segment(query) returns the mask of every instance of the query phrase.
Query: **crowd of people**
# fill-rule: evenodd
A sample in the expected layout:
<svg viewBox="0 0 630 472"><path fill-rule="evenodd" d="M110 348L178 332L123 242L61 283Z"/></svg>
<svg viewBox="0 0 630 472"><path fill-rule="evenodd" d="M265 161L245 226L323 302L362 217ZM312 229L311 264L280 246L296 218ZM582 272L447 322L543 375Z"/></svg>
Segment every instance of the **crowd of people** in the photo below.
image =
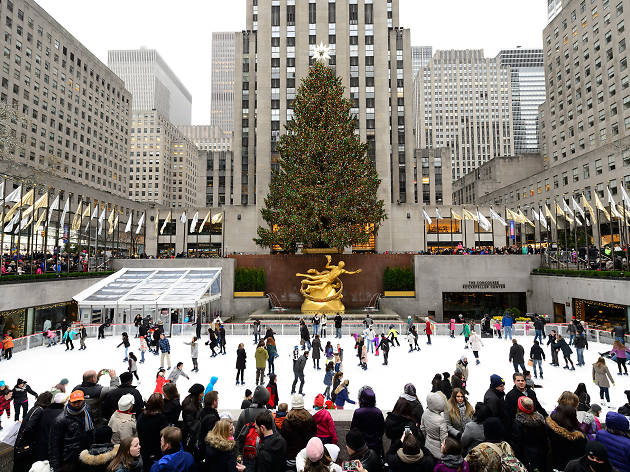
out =
<svg viewBox="0 0 630 472"><path fill-rule="evenodd" d="M592 381L600 388L600 403L592 402L584 383L577 377L575 387L560 393L552 412L545 410L536 397L536 379L543 376L542 361L549 357L550 365L559 367L560 353L567 369L575 369L571 349L578 351L577 366L585 364L579 352L585 332L578 319L568 325L568 340L553 330L545 334L544 317L534 318L535 339L529 355L513 336L509 313L498 324L482 319L482 335L492 332L507 338L506 359L515 371L507 381L499 374L491 375L483 398L470 398L468 356L461 356L451 372L438 373L419 388L430 393L421 398L414 384L406 384L394 405L377 405L378 387L363 386L352 396L349 379L344 377L344 351L340 344L326 339L341 332L342 316L334 319L335 331L327 332L328 318L318 313L309 321L300 321L299 341L291 354L294 376L289 403L280 401L274 362L278 357L274 331L254 322L256 387L246 391L238 418L221 409L216 376L207 385L193 384L182 401L176 382L182 376L188 378L181 361L171 367L170 344L159 324L138 316L135 321L141 359L130 350L130 333L123 333L118 348L123 348L128 370L119 375L112 369L89 370L72 390L67 378L39 395L21 378L12 389L0 381L0 414L10 415L12 402L16 421L22 417L14 449L15 471L108 471L112 472L211 471L288 471L301 472L342 471L372 472L433 471L443 472L548 471L630 471L630 390L626 390L627 404L611 405L608 390L615 380L607 365L611 357L618 364L620 377L628 374L624 367L630 351L625 347L623 327L610 350L603 352L591 368ZM378 333L370 316L365 317L363 331L353 334L358 364L367 370L367 353L385 353L400 346L398 332L392 324L388 333ZM143 346L162 357L153 393L144 398L135 385L138 363L144 362ZM219 316L209 328L207 344L215 357L226 353L226 333ZM323 370L322 392L309 399L303 394L305 365L311 360L315 371ZM478 362L484 339L465 321L459 334L452 319L450 336L461 334ZM333 410L343 410L347 404L356 404L348 431L341 439ZM242 385L247 356L243 343L237 345L236 385ZM201 322L196 320L197 333L188 344L194 368L198 369ZM417 325L410 318L405 333L411 351L419 349ZM435 330L429 316L422 321L428 345ZM37 399L29 410L28 394ZM533 377L526 366L526 362L534 368ZM602 406L611 410L602 416ZM109 377L108 387L101 384Z"/></svg>

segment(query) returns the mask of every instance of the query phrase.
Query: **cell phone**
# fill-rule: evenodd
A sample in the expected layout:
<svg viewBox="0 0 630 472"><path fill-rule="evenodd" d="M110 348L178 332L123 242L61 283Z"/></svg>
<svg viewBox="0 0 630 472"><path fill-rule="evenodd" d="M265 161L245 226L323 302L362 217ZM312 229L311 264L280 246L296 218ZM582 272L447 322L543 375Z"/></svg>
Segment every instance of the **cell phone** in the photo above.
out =
<svg viewBox="0 0 630 472"><path fill-rule="evenodd" d="M240 456L237 456L236 462L239 464L243 464L243 461L242 456L238 455Z"/></svg>
<svg viewBox="0 0 630 472"><path fill-rule="evenodd" d="M405 426L404 430L404 434L412 433L411 432L411 430L409 426Z"/></svg>
<svg viewBox="0 0 630 472"><path fill-rule="evenodd" d="M352 461L344 461L342 465L342 470L345 472L357 472L358 470L358 461L354 460L350 460Z"/></svg>
<svg viewBox="0 0 630 472"><path fill-rule="evenodd" d="M109 369L103 369L100 371L100 375L110 374L109 373Z"/></svg>

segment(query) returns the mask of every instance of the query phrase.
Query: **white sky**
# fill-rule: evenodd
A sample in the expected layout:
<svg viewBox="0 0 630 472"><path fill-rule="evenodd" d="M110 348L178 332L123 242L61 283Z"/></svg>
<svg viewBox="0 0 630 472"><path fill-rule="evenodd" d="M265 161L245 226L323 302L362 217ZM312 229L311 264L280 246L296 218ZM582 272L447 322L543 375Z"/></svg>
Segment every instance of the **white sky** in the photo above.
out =
<svg viewBox="0 0 630 472"><path fill-rule="evenodd" d="M108 49L134 49L142 46L156 48L193 96L192 124L209 124L210 111L211 37L213 31L239 31L245 28L245 0L180 0L174 3L167 0L38 0L39 4L63 26L106 64ZM400 0L401 25L412 30L412 45L429 45L436 49L484 48L487 56L493 57L501 49L516 47L542 47L542 31L546 23L546 2L542 0Z"/></svg>

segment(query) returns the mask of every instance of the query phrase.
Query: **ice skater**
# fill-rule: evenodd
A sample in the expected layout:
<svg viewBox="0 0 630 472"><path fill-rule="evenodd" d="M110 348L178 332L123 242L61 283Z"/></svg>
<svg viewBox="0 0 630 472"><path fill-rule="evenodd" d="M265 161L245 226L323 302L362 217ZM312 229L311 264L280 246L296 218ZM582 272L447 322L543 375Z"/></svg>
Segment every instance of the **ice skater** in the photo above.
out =
<svg viewBox="0 0 630 472"><path fill-rule="evenodd" d="M164 366L164 361L166 358L168 365L167 371L171 369L170 346L169 340L165 337L164 333L161 333L158 347L161 352L160 356L160 360L161 368L165 367Z"/></svg>
<svg viewBox="0 0 630 472"><path fill-rule="evenodd" d="M215 332L212 328L208 328L208 340L206 343L210 348L212 353L211 357L216 357L218 353L214 352L217 345L217 340Z"/></svg>
<svg viewBox="0 0 630 472"><path fill-rule="evenodd" d="M85 340L87 337L87 331L85 327L81 324L79 327L79 336L80 346L79 350L85 350L86 348Z"/></svg>
<svg viewBox="0 0 630 472"><path fill-rule="evenodd" d="M123 332L122 335L122 341L117 346L117 348L124 345L125 353L125 357L123 360L126 362L128 359L128 352L130 345L130 344L127 332Z"/></svg>
<svg viewBox="0 0 630 472"><path fill-rule="evenodd" d="M191 347L191 356L193 367L192 372L197 372L199 371L198 366L198 341L197 343L198 338L194 335L191 341L192 342L184 342L184 344L192 346Z"/></svg>
<svg viewBox="0 0 630 472"><path fill-rule="evenodd" d="M556 330L552 330L548 336L547 343L548 346L550 346L552 361L549 365L555 366L559 366L558 354L559 348L554 347L554 346L556 342L556 337L557 333Z"/></svg>
<svg viewBox="0 0 630 472"><path fill-rule="evenodd" d="M450 337L453 338L455 337L455 319L450 319L449 325L450 333Z"/></svg>
<svg viewBox="0 0 630 472"><path fill-rule="evenodd" d="M325 369L325 373L323 382L326 387L324 393L325 398L330 401L330 392L333 378L334 374L334 362L328 362Z"/></svg>
<svg viewBox="0 0 630 472"><path fill-rule="evenodd" d="M219 353L223 355L226 355L226 333L225 328L223 324L221 324L219 328L219 346L220 348Z"/></svg>
<svg viewBox="0 0 630 472"><path fill-rule="evenodd" d="M304 377L304 369L309 355L309 351L305 351L294 363L293 368L294 376L294 380L292 385L291 394L295 394L295 390L298 380L300 381L299 393L303 395Z"/></svg>
<svg viewBox="0 0 630 472"><path fill-rule="evenodd" d="M319 333L320 322L321 322L319 313L316 313L313 317L311 321L312 321L313 331L313 335L314 337L318 335Z"/></svg>
<svg viewBox="0 0 630 472"><path fill-rule="evenodd" d="M500 339L502 339L501 326L501 322L498 320L496 320L494 326L494 328L496 332L497 337Z"/></svg>
<svg viewBox="0 0 630 472"><path fill-rule="evenodd" d="M555 347L561 349L565 363L564 369L571 370L575 370L574 364L571 358L572 350L565 340L561 335L557 335L556 340ZM570 363L571 367L568 367Z"/></svg>
<svg viewBox="0 0 630 472"><path fill-rule="evenodd" d="M398 336L398 332L395 328L393 324L389 324L389 332L388 334L390 343L392 347L396 345L400 346L400 344L397 338Z"/></svg>
<svg viewBox="0 0 630 472"><path fill-rule="evenodd" d="M245 384L244 379L244 371L246 367L246 361L247 355L242 342L238 346L237 350L236 371L237 369L236 378L236 385L239 385L239 376L240 378L240 384L243 385Z"/></svg>
<svg viewBox="0 0 630 472"><path fill-rule="evenodd" d="M468 323L464 322L462 327L462 331L459 335L463 334L464 335L465 343L465 349L468 349L469 347L468 345L471 332L471 329Z"/></svg>
<svg viewBox="0 0 630 472"><path fill-rule="evenodd" d="M137 373L137 359L134 353L130 352L128 355L128 370L138 381L140 380Z"/></svg>
<svg viewBox="0 0 630 472"><path fill-rule="evenodd" d="M305 323L304 320L300 320L300 343L302 347L302 350L306 350L310 351L311 349L310 334L308 328Z"/></svg>
<svg viewBox="0 0 630 472"><path fill-rule="evenodd" d="M268 337L266 340L266 349L269 356L267 360L268 366L268 375L275 373L275 358L279 357L277 352L277 348L275 343L275 339L272 337Z"/></svg>
<svg viewBox="0 0 630 472"><path fill-rule="evenodd" d="M72 327L68 327L65 332L63 336L63 340L65 343L66 347L66 351L75 349L74 348L73 341L74 336L79 333L72 331ZM10 356L9 354L8 358L5 353L5 357L10 360ZM5 352L6 350L6 337L5 339Z"/></svg>
<svg viewBox="0 0 630 472"><path fill-rule="evenodd" d="M176 383L180 376L182 376L189 380L190 378L183 370L183 362L179 362L176 364L176 368L172 370L170 374L169 373L168 381L172 383Z"/></svg>
<svg viewBox="0 0 630 472"><path fill-rule="evenodd" d="M537 371L539 371L540 379L543 379L543 375L542 362L545 358L545 354L538 341L535 340L531 349L530 350L530 358L532 361L533 368L534 378L538 378Z"/></svg>
<svg viewBox="0 0 630 472"><path fill-rule="evenodd" d="M367 370L367 358L368 360L367 352L367 348L365 344L364 344L361 349L361 358L360 356L361 362L361 366L363 370Z"/></svg>
<svg viewBox="0 0 630 472"><path fill-rule="evenodd" d="M24 421L26 417L28 410L28 398L27 394L30 394L37 398L38 394L34 391L32 389L25 380L18 378L15 386L12 391L12 397L15 411L14 416L15 422L19 421L20 411L22 409L22 417Z"/></svg>
<svg viewBox="0 0 630 472"><path fill-rule="evenodd" d="M257 348L255 352L256 374L256 385L264 385L265 369L269 355L267 349L265 348L265 344L264 340L260 340L258 344Z"/></svg>
<svg viewBox="0 0 630 472"><path fill-rule="evenodd" d="M255 319L253 323L254 344L257 345L261 335L261 324L259 320Z"/></svg>
<svg viewBox="0 0 630 472"><path fill-rule="evenodd" d="M469 343L474 355L476 363L478 366L480 364L479 355L480 348L483 346L483 343L480 336L475 332L474 331L471 335Z"/></svg>
<svg viewBox="0 0 630 472"><path fill-rule="evenodd" d="M145 336L141 335L139 339L140 346L139 348L141 356L141 358L140 363L144 363L145 357L145 352L146 352L148 348Z"/></svg>
<svg viewBox="0 0 630 472"><path fill-rule="evenodd" d="M327 333L326 328L327 330L327 316L324 312L321 316L321 336L322 338L326 338L327 337Z"/></svg>
<svg viewBox="0 0 630 472"><path fill-rule="evenodd" d="M385 335L386 334L382 332L380 341L379 346L383 353L383 361L382 365L388 365L388 358L390 346L389 347L390 341Z"/></svg>
<svg viewBox="0 0 630 472"><path fill-rule="evenodd" d="M431 336L433 333L433 326L430 317L426 317L425 320L426 324L425 325L425 331L427 338L427 344L431 346Z"/></svg>
<svg viewBox="0 0 630 472"><path fill-rule="evenodd" d="M321 370L319 363L321 356L321 352L323 352L323 348L321 347L321 343L320 338L318 333L314 337L311 347L312 347L312 352L313 368L317 370Z"/></svg>

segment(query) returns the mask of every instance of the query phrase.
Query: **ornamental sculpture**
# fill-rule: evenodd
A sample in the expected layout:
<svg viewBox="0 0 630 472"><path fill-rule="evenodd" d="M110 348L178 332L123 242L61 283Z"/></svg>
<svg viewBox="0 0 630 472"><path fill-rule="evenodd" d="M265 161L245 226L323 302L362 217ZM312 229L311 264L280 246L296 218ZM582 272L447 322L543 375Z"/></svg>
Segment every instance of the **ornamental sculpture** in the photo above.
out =
<svg viewBox="0 0 630 472"><path fill-rule="evenodd" d="M343 288L343 284L339 278L343 274L348 274L350 275L360 273L361 269L354 271L348 271L344 269L345 265L344 261L340 261L337 265L331 264L331 255L326 255L327 262L324 268L328 270L319 271L315 269L309 269L306 274L297 273L296 276L305 278L301 281L300 292L305 298L301 308L303 313L322 312L344 312L345 308L341 300L343 296L342 292Z"/></svg>

